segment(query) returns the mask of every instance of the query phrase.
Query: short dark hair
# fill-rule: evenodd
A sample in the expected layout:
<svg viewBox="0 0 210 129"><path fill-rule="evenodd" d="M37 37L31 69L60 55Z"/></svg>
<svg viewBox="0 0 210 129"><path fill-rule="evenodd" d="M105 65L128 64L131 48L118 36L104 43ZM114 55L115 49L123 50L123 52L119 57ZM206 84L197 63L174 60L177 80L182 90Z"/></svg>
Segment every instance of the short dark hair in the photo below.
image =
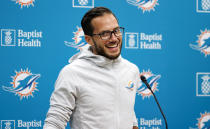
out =
<svg viewBox="0 0 210 129"><path fill-rule="evenodd" d="M112 13L112 11L107 8L103 7L97 7L90 9L83 17L81 21L81 25L85 35L89 35L92 36L94 28L91 24L92 19L97 18L95 17L103 16L105 14L112 14L117 20L116 16Z"/></svg>

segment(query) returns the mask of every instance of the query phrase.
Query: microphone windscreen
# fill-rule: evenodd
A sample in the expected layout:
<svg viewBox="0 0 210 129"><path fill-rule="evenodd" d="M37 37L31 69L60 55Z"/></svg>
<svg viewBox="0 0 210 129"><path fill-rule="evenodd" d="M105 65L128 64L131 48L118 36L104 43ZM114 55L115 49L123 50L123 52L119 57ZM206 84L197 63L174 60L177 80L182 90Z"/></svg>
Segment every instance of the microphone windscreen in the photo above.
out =
<svg viewBox="0 0 210 129"><path fill-rule="evenodd" d="M141 75L140 78L143 82L146 82L147 81L145 76Z"/></svg>

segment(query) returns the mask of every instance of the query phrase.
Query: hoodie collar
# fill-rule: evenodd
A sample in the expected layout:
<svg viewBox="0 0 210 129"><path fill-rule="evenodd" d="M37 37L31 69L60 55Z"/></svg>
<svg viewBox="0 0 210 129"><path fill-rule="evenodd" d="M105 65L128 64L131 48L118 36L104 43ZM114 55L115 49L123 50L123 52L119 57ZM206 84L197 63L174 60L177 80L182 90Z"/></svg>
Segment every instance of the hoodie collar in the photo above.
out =
<svg viewBox="0 0 210 129"><path fill-rule="evenodd" d="M121 54L117 59L111 60L113 59L109 59L103 56L94 54L91 50L91 46L88 44L86 45L82 47L81 46L80 52L76 54L69 59L69 63L71 63L76 60L79 59L84 59L94 63L98 66L102 66L101 67L112 64L119 63L121 60Z"/></svg>

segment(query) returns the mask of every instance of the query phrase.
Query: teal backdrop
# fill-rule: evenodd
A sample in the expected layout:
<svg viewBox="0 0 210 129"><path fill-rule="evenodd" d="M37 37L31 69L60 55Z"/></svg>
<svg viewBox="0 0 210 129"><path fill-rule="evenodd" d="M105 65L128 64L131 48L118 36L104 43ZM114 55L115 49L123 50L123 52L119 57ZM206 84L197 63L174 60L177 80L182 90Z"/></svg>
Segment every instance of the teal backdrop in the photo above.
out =
<svg viewBox="0 0 210 129"><path fill-rule="evenodd" d="M0 129L39 129L43 128L44 120L49 107L49 100L54 88L54 84L61 69L67 64L70 57L79 51L79 47L85 45L84 34L81 28L80 22L85 12L94 7L103 6L110 8L118 17L120 26L125 28L123 39L122 56L135 64L139 67L141 75L145 75L148 80L156 78L151 86L158 99L167 119L169 129L210 129L210 0L194 0L186 1L178 0L174 1L158 0L64 0L60 1L40 0L0 0L0 32L1 30L0 60ZM154 98L144 85L138 91L136 97L135 111L140 129L164 129L165 125L164 120L155 102ZM20 88L24 83L29 85L25 87ZM66 128L70 128L68 124Z"/></svg>

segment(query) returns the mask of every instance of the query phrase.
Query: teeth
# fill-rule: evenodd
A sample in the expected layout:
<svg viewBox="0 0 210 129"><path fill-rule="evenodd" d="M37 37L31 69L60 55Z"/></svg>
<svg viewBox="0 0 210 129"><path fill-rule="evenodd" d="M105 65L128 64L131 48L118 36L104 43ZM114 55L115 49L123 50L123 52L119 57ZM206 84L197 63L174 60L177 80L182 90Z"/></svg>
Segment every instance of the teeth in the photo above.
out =
<svg viewBox="0 0 210 129"><path fill-rule="evenodd" d="M110 48L114 48L118 46L118 44L107 44L106 47Z"/></svg>

